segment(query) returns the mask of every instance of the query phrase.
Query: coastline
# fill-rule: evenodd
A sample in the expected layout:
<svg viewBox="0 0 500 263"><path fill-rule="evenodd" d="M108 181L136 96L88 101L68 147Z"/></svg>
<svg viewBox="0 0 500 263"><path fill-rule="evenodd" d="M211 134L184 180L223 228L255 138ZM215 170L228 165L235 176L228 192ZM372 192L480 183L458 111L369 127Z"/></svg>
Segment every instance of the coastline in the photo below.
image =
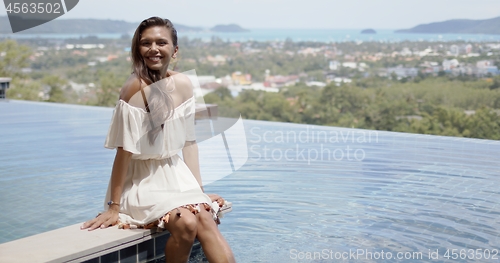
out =
<svg viewBox="0 0 500 263"><path fill-rule="evenodd" d="M179 31L179 38L200 39L209 43L213 37L217 37L224 41L235 42L258 41L258 42L275 41L283 41L290 40L296 42L306 41L321 42L389 42L417 41L442 42L460 41L471 42L500 42L500 35L468 34L431 34L409 33L395 33L395 29L375 29L378 34L361 34L362 29L250 29L250 32L214 32L210 31L190 32ZM124 37L123 33L107 33L103 34L0 34L0 39L10 38L15 39L54 39L83 38L92 36L101 39L118 39Z"/></svg>

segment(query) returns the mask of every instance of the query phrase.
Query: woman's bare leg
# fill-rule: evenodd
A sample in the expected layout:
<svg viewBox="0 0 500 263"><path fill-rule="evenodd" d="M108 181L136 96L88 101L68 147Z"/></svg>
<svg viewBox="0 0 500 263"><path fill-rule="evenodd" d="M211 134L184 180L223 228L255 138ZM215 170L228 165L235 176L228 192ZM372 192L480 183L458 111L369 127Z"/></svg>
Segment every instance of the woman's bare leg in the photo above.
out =
<svg viewBox="0 0 500 263"><path fill-rule="evenodd" d="M165 252L165 258L167 263L186 263L189 258L191 249L193 245L197 232L197 218L188 210L184 208L179 208L181 214L180 218L177 214L177 210L175 209L171 212L169 221L166 225L166 229L170 232L170 236L166 243Z"/></svg>
<svg viewBox="0 0 500 263"><path fill-rule="evenodd" d="M202 209L201 212L196 214L197 222L197 237L207 258L210 263L234 263L235 261L234 256L228 244L220 232L210 213Z"/></svg>

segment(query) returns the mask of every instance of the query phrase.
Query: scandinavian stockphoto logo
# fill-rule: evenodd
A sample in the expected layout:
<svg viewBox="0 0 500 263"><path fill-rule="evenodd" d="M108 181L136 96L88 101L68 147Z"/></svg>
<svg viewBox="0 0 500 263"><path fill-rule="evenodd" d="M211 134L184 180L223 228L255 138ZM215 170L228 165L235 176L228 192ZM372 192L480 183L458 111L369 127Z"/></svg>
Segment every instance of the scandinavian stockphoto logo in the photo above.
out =
<svg viewBox="0 0 500 263"><path fill-rule="evenodd" d="M71 10L78 4L79 0L27 0L4 0L4 3L13 34L15 33L41 25L63 15Z"/></svg>
<svg viewBox="0 0 500 263"><path fill-rule="evenodd" d="M233 109L233 114L238 117L230 118L217 116L218 107L213 108L211 104L206 104L203 96L207 93L202 90L195 70L183 72L191 81L197 106L196 109L196 139L199 149L199 159L200 163L203 167L203 185L207 185L219 180L233 173L245 165L249 157L248 152L246 132L241 114Z"/></svg>
<svg viewBox="0 0 500 263"><path fill-rule="evenodd" d="M164 143L169 146L169 151L182 154L181 149L184 145L177 144L168 137L178 137L174 134L179 131L176 122L177 116L184 116L174 114L168 118L168 106L164 96L176 89L175 80L178 76L186 76L191 81L195 103L194 115L195 123L194 133L199 151L199 160L202 172L203 185L207 185L219 180L233 173L242 167L248 160L247 138L242 118L238 111L233 110L235 118L223 117L219 116L218 110L222 108L217 105L205 103L204 96L208 91L202 89L194 69L156 82L145 88L145 99L148 105L147 109L149 110L148 118L144 119L144 132L141 138L137 138L136 147L142 154L155 154L163 152ZM163 126L167 119L171 125ZM177 108L173 111L182 111L182 108ZM139 92L136 96L141 96Z"/></svg>

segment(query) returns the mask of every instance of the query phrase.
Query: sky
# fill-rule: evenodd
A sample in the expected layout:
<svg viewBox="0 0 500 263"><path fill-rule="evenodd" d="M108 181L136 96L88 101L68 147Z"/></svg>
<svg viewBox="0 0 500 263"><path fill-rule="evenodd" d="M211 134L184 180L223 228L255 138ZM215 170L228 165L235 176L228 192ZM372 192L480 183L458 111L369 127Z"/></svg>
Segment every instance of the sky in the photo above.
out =
<svg viewBox="0 0 500 263"><path fill-rule="evenodd" d="M253 29L262 28L277 29L281 28L294 29L362 29L366 28L383 29L397 29L410 28L417 25L454 19L486 19L500 16L500 0L341 0L308 0L304 1L290 0L142 0L80 0L76 7L66 14L58 19L77 18L87 18L121 20L132 22L139 22L151 16L158 16L170 19L176 24L209 28L219 24L226 24L235 23L245 28ZM5 7L1 4L0 15L6 15Z"/></svg>

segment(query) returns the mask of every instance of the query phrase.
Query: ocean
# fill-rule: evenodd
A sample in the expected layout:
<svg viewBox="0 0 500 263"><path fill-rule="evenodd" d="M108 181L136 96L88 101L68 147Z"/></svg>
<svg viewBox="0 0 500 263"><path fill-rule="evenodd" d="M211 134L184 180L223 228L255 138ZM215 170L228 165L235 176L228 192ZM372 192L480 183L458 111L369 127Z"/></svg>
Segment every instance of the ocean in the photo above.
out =
<svg viewBox="0 0 500 263"><path fill-rule="evenodd" d="M378 42L424 41L437 42L461 41L474 42L500 42L500 35L470 34L425 34L395 33L394 30L388 29L376 30L377 34L361 34L362 29L252 29L248 32L234 33L226 33L205 31L201 32L179 32L178 35L181 38L185 37L189 39L201 39L204 41L211 41L212 37L217 37L225 41L235 42L254 41L282 41L289 40L297 42L303 41L326 42L344 42L348 41L359 42L373 41ZM52 38L56 39L77 38L92 36L105 39L116 39L122 37L123 33L91 34L0 34L0 39L5 38L21 39L32 38ZM127 33L131 37L133 32Z"/></svg>

